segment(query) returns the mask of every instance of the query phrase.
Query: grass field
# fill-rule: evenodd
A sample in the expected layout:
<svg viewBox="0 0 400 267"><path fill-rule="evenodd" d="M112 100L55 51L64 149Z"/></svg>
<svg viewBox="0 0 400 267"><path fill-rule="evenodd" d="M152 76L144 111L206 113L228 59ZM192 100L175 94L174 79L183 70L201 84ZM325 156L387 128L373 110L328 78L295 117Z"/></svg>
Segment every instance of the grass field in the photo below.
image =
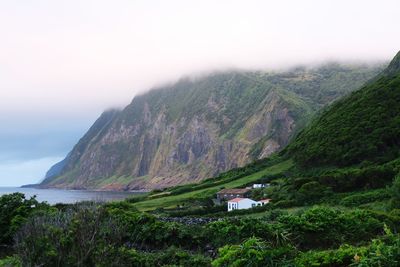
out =
<svg viewBox="0 0 400 267"><path fill-rule="evenodd" d="M157 208L173 208L179 205L184 204L194 198L213 197L215 193L219 191L221 187L228 188L233 188L242 186L246 184L257 180L266 175L272 175L280 173L288 169L293 166L293 162L291 160L287 160L267 168L258 172L252 174L227 183L207 188L185 193L177 195L168 196L154 199L147 200L135 203L134 206L143 211L153 210Z"/></svg>

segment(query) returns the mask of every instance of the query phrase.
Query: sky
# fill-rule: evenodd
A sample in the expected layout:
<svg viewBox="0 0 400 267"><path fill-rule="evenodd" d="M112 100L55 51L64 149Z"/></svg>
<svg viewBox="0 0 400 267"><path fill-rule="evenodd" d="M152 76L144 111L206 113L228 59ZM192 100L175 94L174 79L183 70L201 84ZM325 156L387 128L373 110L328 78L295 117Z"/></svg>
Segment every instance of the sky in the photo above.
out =
<svg viewBox="0 0 400 267"><path fill-rule="evenodd" d="M22 0L18 1L0 0L0 186L16 186L40 181L50 166L63 158L104 109L127 105L134 96L154 86L176 80L185 75L232 68L253 69L276 69L302 64L317 64L328 60L364 62L390 60L400 48L400 2L396 0L291 0L241 0L204 0L200 1L180 0L163 0Z"/></svg>

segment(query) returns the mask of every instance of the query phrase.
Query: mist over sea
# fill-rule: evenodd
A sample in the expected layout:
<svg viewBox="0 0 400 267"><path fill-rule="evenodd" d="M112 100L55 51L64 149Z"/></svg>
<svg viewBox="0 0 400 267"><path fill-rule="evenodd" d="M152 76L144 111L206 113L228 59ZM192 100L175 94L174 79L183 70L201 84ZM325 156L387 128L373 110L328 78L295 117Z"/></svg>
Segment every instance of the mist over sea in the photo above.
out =
<svg viewBox="0 0 400 267"><path fill-rule="evenodd" d="M99 191L73 190L46 189L27 188L10 187L0 187L0 196L5 194L9 194L17 192L24 193L27 199L35 195L40 202L45 201L50 204L63 203L67 204L74 203L82 201L91 201L106 202L122 200L132 196L136 194L141 194L138 192L121 192Z"/></svg>

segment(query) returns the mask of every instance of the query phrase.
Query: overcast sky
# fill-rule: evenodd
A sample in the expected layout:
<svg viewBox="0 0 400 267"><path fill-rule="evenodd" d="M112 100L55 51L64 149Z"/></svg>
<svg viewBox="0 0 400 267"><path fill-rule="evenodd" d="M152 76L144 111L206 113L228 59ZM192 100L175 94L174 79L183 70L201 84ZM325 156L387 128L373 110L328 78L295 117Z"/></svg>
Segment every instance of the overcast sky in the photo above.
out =
<svg viewBox="0 0 400 267"><path fill-rule="evenodd" d="M134 95L160 83L172 81L186 74L228 68L279 68L300 64L318 63L326 60L357 61L389 60L400 48L400 2L396 0L342 0L244 1L225 0L178 1L92 0L22 0L18 1L0 0L0 186L18 185L40 181L47 169L54 163L64 157L102 111L110 107L120 107L130 102Z"/></svg>

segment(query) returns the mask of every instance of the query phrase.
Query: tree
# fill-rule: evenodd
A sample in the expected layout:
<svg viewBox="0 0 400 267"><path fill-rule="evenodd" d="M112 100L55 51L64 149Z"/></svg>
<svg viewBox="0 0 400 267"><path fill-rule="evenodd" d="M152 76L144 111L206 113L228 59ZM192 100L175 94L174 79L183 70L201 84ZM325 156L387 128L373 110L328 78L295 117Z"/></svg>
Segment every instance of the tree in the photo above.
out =
<svg viewBox="0 0 400 267"><path fill-rule="evenodd" d="M49 208L48 204L40 203L36 200L36 196L26 199L24 194L20 193L14 193L12 194L4 195L0 197L0 249L11 245L13 236L17 230L21 227L22 224L26 222L27 218L31 216L33 212L36 212L40 210L45 210Z"/></svg>

